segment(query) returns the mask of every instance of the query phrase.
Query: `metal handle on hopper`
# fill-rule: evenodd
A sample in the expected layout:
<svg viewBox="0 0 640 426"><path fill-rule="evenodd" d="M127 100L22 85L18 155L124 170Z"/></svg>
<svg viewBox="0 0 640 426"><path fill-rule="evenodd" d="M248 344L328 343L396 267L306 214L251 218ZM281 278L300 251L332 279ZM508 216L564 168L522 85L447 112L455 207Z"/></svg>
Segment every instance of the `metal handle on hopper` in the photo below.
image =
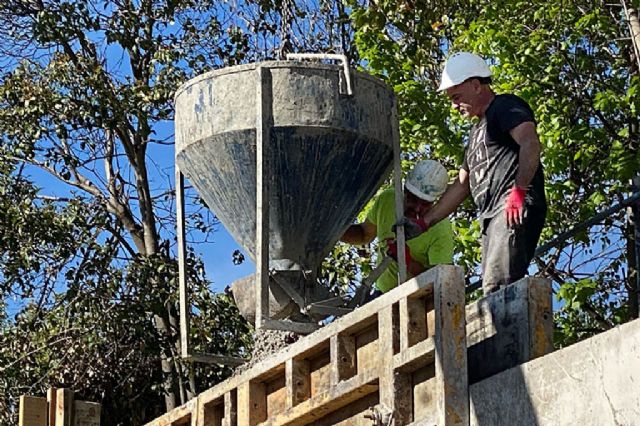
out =
<svg viewBox="0 0 640 426"><path fill-rule="evenodd" d="M333 60L337 61L342 65L346 87L347 95L351 96L353 93L351 82L348 57L342 54L328 54L306 53L289 53L285 56L287 60L300 60L305 59L328 60Z"/></svg>

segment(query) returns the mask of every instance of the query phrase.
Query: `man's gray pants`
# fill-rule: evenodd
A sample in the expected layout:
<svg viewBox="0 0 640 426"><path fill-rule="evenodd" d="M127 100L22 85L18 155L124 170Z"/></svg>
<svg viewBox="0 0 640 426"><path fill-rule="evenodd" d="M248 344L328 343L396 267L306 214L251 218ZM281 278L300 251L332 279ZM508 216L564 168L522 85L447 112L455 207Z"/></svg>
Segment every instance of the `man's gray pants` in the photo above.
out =
<svg viewBox="0 0 640 426"><path fill-rule="evenodd" d="M483 234L482 239L482 282L484 294L489 294L524 277L528 271L528 267L534 255L541 232L543 228L546 215L546 206L541 207L527 206L523 223L512 228L507 227L505 212L501 211L492 218L485 218L482 223Z"/></svg>

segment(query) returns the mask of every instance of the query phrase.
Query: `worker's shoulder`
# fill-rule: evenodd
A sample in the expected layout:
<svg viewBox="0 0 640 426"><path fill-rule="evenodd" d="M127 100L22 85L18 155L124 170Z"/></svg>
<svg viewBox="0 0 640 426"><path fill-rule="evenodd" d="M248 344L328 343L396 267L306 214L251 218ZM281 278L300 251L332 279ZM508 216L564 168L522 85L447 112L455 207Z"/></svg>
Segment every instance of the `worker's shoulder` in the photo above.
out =
<svg viewBox="0 0 640 426"><path fill-rule="evenodd" d="M393 187L388 187L380 192L376 198L376 202L380 204L381 203L386 203L384 204L392 203L394 206L395 200L395 192Z"/></svg>
<svg viewBox="0 0 640 426"><path fill-rule="evenodd" d="M372 204L371 204L367 214L367 219L376 224L383 218L388 214L395 214L394 205L394 193L393 188L387 188L379 193L374 199ZM387 212L391 209L392 211L391 213Z"/></svg>
<svg viewBox="0 0 640 426"><path fill-rule="evenodd" d="M453 236L453 230L451 222L448 218L444 218L429 228L429 232L436 235L448 235Z"/></svg>
<svg viewBox="0 0 640 426"><path fill-rule="evenodd" d="M383 197L384 196L386 197L395 195L395 191L393 187L387 187L380 192L379 197Z"/></svg>
<svg viewBox="0 0 640 426"><path fill-rule="evenodd" d="M514 94L507 93L505 94L500 94L496 95L492 105L495 109L499 109L510 108L514 106L525 107L523 108L531 109L530 105L526 100L519 96Z"/></svg>

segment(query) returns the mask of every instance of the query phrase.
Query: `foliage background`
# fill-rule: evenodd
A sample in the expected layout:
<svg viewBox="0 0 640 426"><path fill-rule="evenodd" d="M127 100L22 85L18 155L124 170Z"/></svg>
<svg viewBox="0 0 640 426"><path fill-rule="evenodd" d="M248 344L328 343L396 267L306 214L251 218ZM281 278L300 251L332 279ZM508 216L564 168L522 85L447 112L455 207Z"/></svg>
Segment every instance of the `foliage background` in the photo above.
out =
<svg viewBox="0 0 640 426"><path fill-rule="evenodd" d="M122 0L102 1L7 0L0 5L0 135L0 424L15 423L17 397L22 394L43 394L47 386L73 386L80 398L103 403L103 424L142 424L231 374L221 367L183 365L173 357L180 351L177 332L175 238L173 216L172 175L161 165L164 149L171 149L172 93L180 83L209 69L278 57L289 51L344 52L357 66L384 79L399 95L404 169L421 157L439 158L454 175L461 162L469 123L453 112L444 96L435 92L444 58L452 51L466 49L487 57L493 66L496 92L514 92L527 100L535 110L542 143L550 209L544 240L626 197L631 189L629 180L639 172L639 72L622 3L597 0L555 1L530 0L336 1L261 0L257 1ZM638 316L632 223L627 212L622 211L535 259L539 273L552 278L557 299L557 345L566 345ZM240 319L227 293L213 294L201 260L191 250L187 267L193 293L192 340L199 351L244 355L251 350L250 327ZM345 290L371 267L367 250L339 245L325 264L323 280ZM470 283L478 278L479 230L469 200L454 214L458 263L465 267ZM189 195L189 237L192 242L214 239L215 218L191 191ZM37 168L66 188L63 194L49 195L49 182L30 178ZM7 304L19 302L19 312L8 316ZM640 7L636 0L626 6Z"/></svg>

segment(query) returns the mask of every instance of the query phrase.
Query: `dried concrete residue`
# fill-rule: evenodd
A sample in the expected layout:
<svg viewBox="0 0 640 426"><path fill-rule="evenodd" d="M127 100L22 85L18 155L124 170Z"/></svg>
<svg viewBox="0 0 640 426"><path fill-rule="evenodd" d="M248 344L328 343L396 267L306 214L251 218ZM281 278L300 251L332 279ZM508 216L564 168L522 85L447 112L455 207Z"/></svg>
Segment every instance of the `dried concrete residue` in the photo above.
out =
<svg viewBox="0 0 640 426"><path fill-rule="evenodd" d="M254 333L254 348L252 352L251 359L246 363L236 368L235 375L238 375L247 370L261 361L271 356L295 342L300 338L300 335L290 331L268 330L259 330Z"/></svg>

